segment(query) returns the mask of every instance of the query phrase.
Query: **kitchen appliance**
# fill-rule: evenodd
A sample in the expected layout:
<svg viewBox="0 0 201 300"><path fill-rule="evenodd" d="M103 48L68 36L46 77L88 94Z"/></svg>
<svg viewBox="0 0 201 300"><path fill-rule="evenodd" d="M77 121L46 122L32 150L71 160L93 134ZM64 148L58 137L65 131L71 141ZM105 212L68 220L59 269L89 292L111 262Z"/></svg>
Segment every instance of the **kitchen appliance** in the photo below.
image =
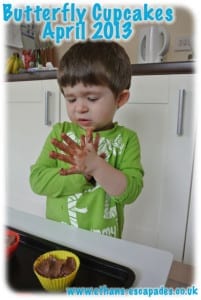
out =
<svg viewBox="0 0 201 300"><path fill-rule="evenodd" d="M170 39L169 34L163 25L157 25L153 24L155 25L146 26L142 28L139 29L139 36L138 57L138 63L155 63L162 62L163 58L163 56L167 53L169 46Z"/></svg>

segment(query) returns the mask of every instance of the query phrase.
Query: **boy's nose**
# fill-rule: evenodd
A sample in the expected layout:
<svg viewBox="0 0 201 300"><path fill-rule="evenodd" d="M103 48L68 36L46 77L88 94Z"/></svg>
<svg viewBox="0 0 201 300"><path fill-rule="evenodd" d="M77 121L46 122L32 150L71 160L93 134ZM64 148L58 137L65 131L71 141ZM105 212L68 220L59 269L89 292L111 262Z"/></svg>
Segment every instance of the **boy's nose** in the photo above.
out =
<svg viewBox="0 0 201 300"><path fill-rule="evenodd" d="M78 100L76 104L76 111L80 113L87 112L88 110L88 106L85 100L79 99Z"/></svg>

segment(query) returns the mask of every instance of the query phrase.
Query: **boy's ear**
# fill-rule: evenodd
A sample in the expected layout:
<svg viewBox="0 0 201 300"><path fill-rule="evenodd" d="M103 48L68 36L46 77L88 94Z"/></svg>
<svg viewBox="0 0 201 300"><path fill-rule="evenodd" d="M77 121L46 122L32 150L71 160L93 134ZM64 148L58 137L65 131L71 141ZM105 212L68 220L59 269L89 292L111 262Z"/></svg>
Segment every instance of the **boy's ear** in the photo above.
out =
<svg viewBox="0 0 201 300"><path fill-rule="evenodd" d="M118 95L117 100L117 108L120 108L121 107L128 102L128 101L130 94L129 90L126 89L124 90Z"/></svg>

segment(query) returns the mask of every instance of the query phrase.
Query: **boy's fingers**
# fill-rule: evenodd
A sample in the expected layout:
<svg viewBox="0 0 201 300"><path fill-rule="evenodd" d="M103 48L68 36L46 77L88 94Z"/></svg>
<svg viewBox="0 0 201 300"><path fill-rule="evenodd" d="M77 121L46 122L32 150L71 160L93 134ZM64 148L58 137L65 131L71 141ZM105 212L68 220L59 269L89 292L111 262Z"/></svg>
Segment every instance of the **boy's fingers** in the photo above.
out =
<svg viewBox="0 0 201 300"><path fill-rule="evenodd" d="M59 141L56 139L52 139L51 143L56 147L66 153L66 154L73 155L77 149L77 146L76 148L71 146Z"/></svg>
<svg viewBox="0 0 201 300"><path fill-rule="evenodd" d="M54 139L51 140L51 143L55 146L61 150L65 152L69 152L68 151L67 145L66 145L63 143L54 138Z"/></svg>
<svg viewBox="0 0 201 300"><path fill-rule="evenodd" d="M64 132L61 136L64 141L65 141L68 146L74 149L80 149L80 146L75 142L68 136L67 136Z"/></svg>
<svg viewBox="0 0 201 300"><path fill-rule="evenodd" d="M53 152L50 152L49 156L54 159L57 159L68 163L73 164L75 163L73 158L72 156L68 156L63 154L52 151Z"/></svg>
<svg viewBox="0 0 201 300"><path fill-rule="evenodd" d="M62 168L59 173L60 173L60 175L64 176L68 175L75 174L79 173L75 167L73 167L69 169L64 169Z"/></svg>
<svg viewBox="0 0 201 300"><path fill-rule="evenodd" d="M58 155L58 153L53 151L52 150L49 154L49 157L55 159L57 159Z"/></svg>
<svg viewBox="0 0 201 300"><path fill-rule="evenodd" d="M98 132L95 137L94 143L93 144L96 152L97 152L100 139L100 136Z"/></svg>
<svg viewBox="0 0 201 300"><path fill-rule="evenodd" d="M93 128L89 127L91 128L87 128L86 131L86 142L88 143L92 143L93 139Z"/></svg>
<svg viewBox="0 0 201 300"><path fill-rule="evenodd" d="M83 134L80 138L80 144L81 148L84 148L85 144L85 137Z"/></svg>

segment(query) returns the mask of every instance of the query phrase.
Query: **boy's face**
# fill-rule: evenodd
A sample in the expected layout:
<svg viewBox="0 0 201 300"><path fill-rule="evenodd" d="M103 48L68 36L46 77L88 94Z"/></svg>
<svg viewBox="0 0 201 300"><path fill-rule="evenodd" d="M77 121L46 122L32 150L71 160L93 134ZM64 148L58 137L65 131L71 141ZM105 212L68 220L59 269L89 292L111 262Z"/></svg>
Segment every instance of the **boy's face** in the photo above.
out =
<svg viewBox="0 0 201 300"><path fill-rule="evenodd" d="M84 86L83 83L79 83L73 86L69 86L63 87L63 91L66 102L67 112L70 119L73 123L77 123L79 125L83 128L91 127L95 130L104 130L109 129L113 127L113 118L117 108L118 108L118 100L114 96L111 90L106 86L88 85Z"/></svg>

